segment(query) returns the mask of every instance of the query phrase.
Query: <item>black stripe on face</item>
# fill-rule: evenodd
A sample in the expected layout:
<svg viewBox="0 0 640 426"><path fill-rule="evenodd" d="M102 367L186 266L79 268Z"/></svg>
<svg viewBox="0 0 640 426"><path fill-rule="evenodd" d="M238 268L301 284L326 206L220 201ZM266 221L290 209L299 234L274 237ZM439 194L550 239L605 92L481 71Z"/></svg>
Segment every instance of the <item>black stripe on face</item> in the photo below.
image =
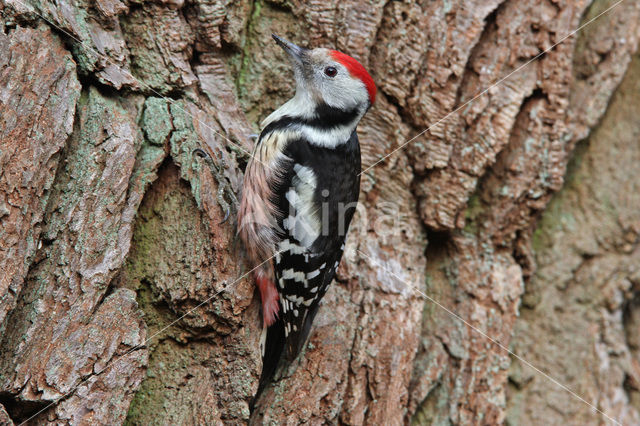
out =
<svg viewBox="0 0 640 426"><path fill-rule="evenodd" d="M309 121L307 124L313 127L324 128L330 128L349 124L354 122L359 115L360 111L357 107L347 110L343 110L329 106L329 105L323 102L315 107L315 118Z"/></svg>
<svg viewBox="0 0 640 426"><path fill-rule="evenodd" d="M354 122L361 113L357 107L347 110L343 110L332 107L323 102L316 107L312 118L285 116L271 123L264 128L262 132L263 136L276 130L281 130L296 125L302 125L312 127L321 130L329 130L336 127L346 125Z"/></svg>

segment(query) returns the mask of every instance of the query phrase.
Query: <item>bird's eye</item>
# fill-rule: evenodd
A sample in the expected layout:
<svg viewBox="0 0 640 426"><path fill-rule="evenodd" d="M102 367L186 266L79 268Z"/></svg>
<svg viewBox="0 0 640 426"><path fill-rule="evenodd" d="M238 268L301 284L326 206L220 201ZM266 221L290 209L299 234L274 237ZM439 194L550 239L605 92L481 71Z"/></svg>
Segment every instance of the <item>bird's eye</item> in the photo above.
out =
<svg viewBox="0 0 640 426"><path fill-rule="evenodd" d="M325 75L332 77L336 76L337 72L337 69L334 67L328 66L330 67L326 67L324 70Z"/></svg>

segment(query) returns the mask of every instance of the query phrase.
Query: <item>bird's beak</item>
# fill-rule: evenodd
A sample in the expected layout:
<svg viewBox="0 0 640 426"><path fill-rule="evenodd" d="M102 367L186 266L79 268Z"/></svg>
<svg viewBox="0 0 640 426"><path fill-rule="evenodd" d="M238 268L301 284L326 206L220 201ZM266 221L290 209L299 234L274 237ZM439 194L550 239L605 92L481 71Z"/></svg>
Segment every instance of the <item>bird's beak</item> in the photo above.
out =
<svg viewBox="0 0 640 426"><path fill-rule="evenodd" d="M275 34L271 34L276 43L286 51L292 58L297 64L302 64L304 60L305 53L307 49L298 46L280 37Z"/></svg>

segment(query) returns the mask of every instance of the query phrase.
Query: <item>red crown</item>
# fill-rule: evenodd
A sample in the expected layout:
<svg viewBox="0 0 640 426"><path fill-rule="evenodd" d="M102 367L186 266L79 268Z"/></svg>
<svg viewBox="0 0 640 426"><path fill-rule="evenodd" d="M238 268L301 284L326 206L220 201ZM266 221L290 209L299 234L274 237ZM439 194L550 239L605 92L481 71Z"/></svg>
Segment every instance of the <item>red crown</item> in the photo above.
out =
<svg viewBox="0 0 640 426"><path fill-rule="evenodd" d="M376 91L376 86L371 76L361 64L355 59L350 56L336 50L332 50L331 55L335 60L347 68L352 77L357 78L363 82L368 92L371 104L375 103Z"/></svg>

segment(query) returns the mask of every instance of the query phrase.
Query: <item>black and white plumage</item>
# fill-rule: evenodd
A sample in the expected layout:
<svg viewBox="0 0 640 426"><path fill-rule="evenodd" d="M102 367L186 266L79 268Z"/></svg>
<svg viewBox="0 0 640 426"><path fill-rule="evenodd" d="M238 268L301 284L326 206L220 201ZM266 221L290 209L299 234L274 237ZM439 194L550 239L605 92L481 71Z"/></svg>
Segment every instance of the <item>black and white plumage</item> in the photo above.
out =
<svg viewBox="0 0 640 426"><path fill-rule="evenodd" d="M332 149L315 146L302 139L289 141L284 153L291 161L281 182L275 185L273 193L277 195L277 205L280 211L289 213L278 220L278 226L282 229L281 238L276 247L278 252L275 256L274 269L287 341L287 358L294 358L306 340L319 303L333 278L342 256L347 229L354 214L359 192L360 154L357 136L354 130L348 140Z"/></svg>
<svg viewBox="0 0 640 426"><path fill-rule="evenodd" d="M290 54L294 67L297 88L295 96L266 119L252 158L247 167L239 216L239 232L254 267L271 258L256 270L255 277L262 299L264 324L268 329L264 346L263 382L271 376L284 352L288 360L294 359L306 342L320 302L333 278L342 256L346 234L357 204L360 183L361 161L356 126L375 99L375 87L370 76L356 60L339 52L326 49L303 49L274 35L275 40Z"/></svg>

